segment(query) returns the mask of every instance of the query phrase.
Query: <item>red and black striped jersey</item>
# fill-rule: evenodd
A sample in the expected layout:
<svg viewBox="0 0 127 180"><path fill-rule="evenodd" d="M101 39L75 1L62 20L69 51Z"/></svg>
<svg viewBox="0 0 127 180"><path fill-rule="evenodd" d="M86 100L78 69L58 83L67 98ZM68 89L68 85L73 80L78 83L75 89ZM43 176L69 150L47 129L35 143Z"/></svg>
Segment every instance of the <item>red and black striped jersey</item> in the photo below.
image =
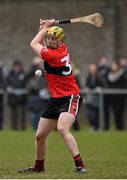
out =
<svg viewBox="0 0 127 180"><path fill-rule="evenodd" d="M61 45L61 46L56 49L42 48L41 52L41 56L44 61L44 66L46 73L46 79L48 83L48 87L51 95L51 97L56 98L67 96L73 94L79 94L80 92L80 90L74 78L74 76L72 72L71 64L70 63L70 59L67 46L64 44Z"/></svg>

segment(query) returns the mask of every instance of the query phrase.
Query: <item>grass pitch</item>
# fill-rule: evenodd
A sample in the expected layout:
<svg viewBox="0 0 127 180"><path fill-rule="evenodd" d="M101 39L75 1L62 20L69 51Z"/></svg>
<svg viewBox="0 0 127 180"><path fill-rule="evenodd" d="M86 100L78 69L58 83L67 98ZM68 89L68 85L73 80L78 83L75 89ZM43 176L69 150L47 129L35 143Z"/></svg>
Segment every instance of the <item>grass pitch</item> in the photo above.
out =
<svg viewBox="0 0 127 180"><path fill-rule="evenodd" d="M0 178L10 178L40 179L96 179L108 178L112 179L121 178L119 179L126 178L127 180L127 132L110 131L108 132L95 132L91 133L87 131L83 129L79 132L72 132L77 140L83 160L85 160L89 170L88 174L78 175L74 174L74 164L70 155L58 133L54 131L49 135L48 140L48 148L45 165L46 170L44 174L40 173L40 174L35 173L31 174L20 174L16 172L19 169L32 166L34 163L34 133L30 130L22 132L15 132L7 130L0 132Z"/></svg>

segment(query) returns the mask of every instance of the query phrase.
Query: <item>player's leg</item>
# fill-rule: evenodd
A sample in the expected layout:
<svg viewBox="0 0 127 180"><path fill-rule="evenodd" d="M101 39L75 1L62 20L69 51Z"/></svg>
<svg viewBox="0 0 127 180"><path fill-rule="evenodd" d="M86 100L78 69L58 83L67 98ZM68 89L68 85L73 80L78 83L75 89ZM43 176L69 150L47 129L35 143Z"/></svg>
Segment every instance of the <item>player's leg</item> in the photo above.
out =
<svg viewBox="0 0 127 180"><path fill-rule="evenodd" d="M57 120L55 119L51 119L41 118L40 120L36 134L36 144L37 150L36 157L39 161L40 160L44 159L44 157L46 149L46 138L51 131L55 128L57 124Z"/></svg>
<svg viewBox="0 0 127 180"><path fill-rule="evenodd" d="M36 155L36 159L34 167L24 169L17 171L22 173L37 172L43 172L44 170L44 164L45 156L44 158L46 151L46 139L49 133L55 128L56 128L57 122L57 120L56 119L52 119L40 118L40 119L37 131L35 137L35 143Z"/></svg>
<svg viewBox="0 0 127 180"><path fill-rule="evenodd" d="M66 112L64 112L60 114L58 121L57 127L58 131L60 134L65 143L73 158L75 163L76 168L76 172L82 173L86 173L87 172L84 164L80 156L79 150L77 144L77 143L74 137L70 131L70 127L71 128L73 123L75 119L75 116L73 114Z"/></svg>
<svg viewBox="0 0 127 180"><path fill-rule="evenodd" d="M36 134L36 139L35 143L36 151L36 155L35 170L39 171L43 171L44 169L44 161L46 150L46 139L49 133L56 127L57 121L58 120L52 119L41 118L40 120Z"/></svg>
<svg viewBox="0 0 127 180"><path fill-rule="evenodd" d="M73 157L77 155L78 153L79 155L79 152L77 144L75 139L73 135L71 134L70 129L71 128L73 123L75 119L75 116L73 114L66 112L62 112L64 113L61 113L58 120L57 127L58 131L63 139L69 150Z"/></svg>
<svg viewBox="0 0 127 180"><path fill-rule="evenodd" d="M86 170L83 161L81 159L79 151L77 144L77 143L74 137L71 133L70 130L75 120L75 118L78 112L82 102L82 98L78 93L77 95L73 95L66 97L65 98L62 102L62 104L60 108L59 107L59 112L61 112L58 119L57 127L58 131L63 139L74 160L76 166L76 170L79 169L81 170L77 171L82 173L86 172Z"/></svg>

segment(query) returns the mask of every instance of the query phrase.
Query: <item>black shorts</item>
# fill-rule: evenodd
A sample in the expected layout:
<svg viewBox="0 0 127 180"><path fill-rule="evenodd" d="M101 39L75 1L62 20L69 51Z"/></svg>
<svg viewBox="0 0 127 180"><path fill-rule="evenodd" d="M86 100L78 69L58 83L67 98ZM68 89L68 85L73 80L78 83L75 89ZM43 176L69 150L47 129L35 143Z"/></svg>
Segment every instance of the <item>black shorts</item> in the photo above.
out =
<svg viewBox="0 0 127 180"><path fill-rule="evenodd" d="M60 114L63 112L69 112L75 115L75 117L78 113L80 107L82 103L82 98L80 94L75 94L77 95L71 95L59 98L51 98L48 103L46 108L42 115L43 118L54 119L58 119Z"/></svg>

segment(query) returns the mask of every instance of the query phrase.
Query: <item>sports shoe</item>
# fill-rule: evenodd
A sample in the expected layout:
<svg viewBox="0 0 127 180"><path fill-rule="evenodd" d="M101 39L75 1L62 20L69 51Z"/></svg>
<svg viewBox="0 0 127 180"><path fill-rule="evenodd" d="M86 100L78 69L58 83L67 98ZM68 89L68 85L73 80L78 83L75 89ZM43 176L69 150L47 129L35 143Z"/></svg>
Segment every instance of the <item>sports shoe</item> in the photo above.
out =
<svg viewBox="0 0 127 180"><path fill-rule="evenodd" d="M84 167L76 167L75 173L80 174L84 174L88 172L88 170Z"/></svg>
<svg viewBox="0 0 127 180"><path fill-rule="evenodd" d="M27 168L16 171L19 173L31 173L38 172L36 173L44 172L44 169L40 170L38 170L32 167Z"/></svg>

